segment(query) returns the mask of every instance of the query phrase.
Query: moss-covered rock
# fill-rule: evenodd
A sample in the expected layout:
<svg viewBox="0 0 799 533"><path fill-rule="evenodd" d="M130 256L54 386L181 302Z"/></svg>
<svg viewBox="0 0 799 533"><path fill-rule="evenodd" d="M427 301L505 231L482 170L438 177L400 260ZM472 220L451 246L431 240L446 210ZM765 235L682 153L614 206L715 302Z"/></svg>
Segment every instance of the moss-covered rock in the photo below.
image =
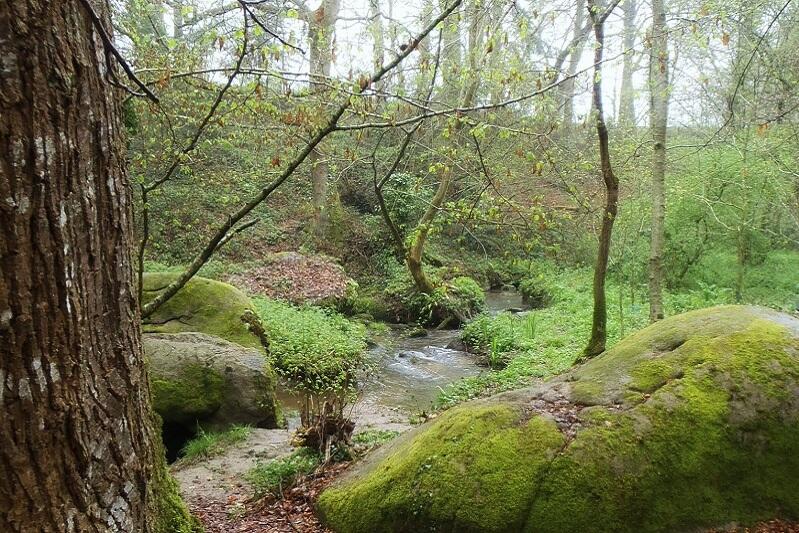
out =
<svg viewBox="0 0 799 533"><path fill-rule="evenodd" d="M245 348L219 338L197 333L144 334L143 341L155 411L168 423L179 423L193 430L198 422L207 427L223 427L233 424L249 424L260 427L275 427L278 419L277 406L275 398L275 376L263 353L258 350Z"/></svg>
<svg viewBox="0 0 799 533"><path fill-rule="evenodd" d="M143 322L143 332L162 333L198 332L219 337L246 347L262 348L262 340L252 322L257 322L250 299L242 292L231 285L213 280L195 276L179 291ZM145 303L153 298L174 280L177 275L172 273L145 273L143 277L143 299Z"/></svg>
<svg viewBox="0 0 799 533"><path fill-rule="evenodd" d="M761 308L725 306L678 315L633 334L606 353L565 374L529 388L462 405L388 445L320 496L319 509L326 523L340 533L403 531L515 532L634 532L683 531L732 523L747 523L774 516L799 518L799 319Z"/></svg>

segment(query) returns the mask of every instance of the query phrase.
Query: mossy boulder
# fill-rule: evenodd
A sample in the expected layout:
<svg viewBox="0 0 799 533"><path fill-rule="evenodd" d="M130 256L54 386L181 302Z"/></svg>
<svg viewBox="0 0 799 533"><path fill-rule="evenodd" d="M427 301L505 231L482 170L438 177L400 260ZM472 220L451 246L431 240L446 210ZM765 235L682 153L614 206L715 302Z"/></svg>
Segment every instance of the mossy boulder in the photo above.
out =
<svg viewBox="0 0 799 533"><path fill-rule="evenodd" d="M464 404L396 440L360 465L321 495L318 504L321 516L330 527L339 533L425 531L466 532L648 532L695 530L702 527L751 522L772 517L799 518L799 319L757 307L725 306L677 315L631 335L606 353L562 375L531 387Z"/></svg>
<svg viewBox="0 0 799 533"><path fill-rule="evenodd" d="M212 336L196 333L145 334L142 339L148 368L154 407L165 423L177 423L194 430L198 422L205 427L224 427L234 424L248 424L259 427L277 427L278 415L275 394L275 376L262 351L243 347Z"/></svg>
<svg viewBox="0 0 799 533"><path fill-rule="evenodd" d="M198 332L219 337L246 347L263 348L262 330L249 298L241 291L229 284L213 280L195 276L187 284L143 322L143 331L147 333L163 333ZM146 303L162 291L178 276L172 273L145 273L143 277L143 299Z"/></svg>

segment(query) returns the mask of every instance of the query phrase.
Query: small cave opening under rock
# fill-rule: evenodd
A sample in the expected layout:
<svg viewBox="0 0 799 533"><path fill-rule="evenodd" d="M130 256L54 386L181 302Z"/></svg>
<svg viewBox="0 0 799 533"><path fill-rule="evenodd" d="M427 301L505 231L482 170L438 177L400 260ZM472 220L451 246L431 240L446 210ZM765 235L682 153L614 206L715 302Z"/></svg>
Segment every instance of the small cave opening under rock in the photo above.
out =
<svg viewBox="0 0 799 533"><path fill-rule="evenodd" d="M182 455L182 451L187 442L196 437L198 431L189 429L184 425L173 422L163 422L162 427L162 439L164 446L167 462L171 464L178 460Z"/></svg>

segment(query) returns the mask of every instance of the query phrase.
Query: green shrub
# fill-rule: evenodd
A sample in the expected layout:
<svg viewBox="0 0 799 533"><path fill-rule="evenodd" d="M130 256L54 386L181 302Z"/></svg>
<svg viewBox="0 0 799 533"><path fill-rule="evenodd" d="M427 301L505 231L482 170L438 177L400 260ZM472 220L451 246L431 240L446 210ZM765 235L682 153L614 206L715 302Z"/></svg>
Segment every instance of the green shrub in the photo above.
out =
<svg viewBox="0 0 799 533"><path fill-rule="evenodd" d="M460 307L468 310L470 315L482 311L485 305L485 293L481 286L472 278L467 276L460 276L453 279L449 282L455 299Z"/></svg>
<svg viewBox="0 0 799 533"><path fill-rule="evenodd" d="M317 451L307 448L301 448L286 457L258 464L245 475L245 479L253 486L256 498L269 495L280 497L282 493L293 486L299 479L311 473L320 465L322 458Z"/></svg>
<svg viewBox="0 0 799 533"><path fill-rule="evenodd" d="M299 308L285 303L257 296L253 301L257 312L263 323L270 344L269 352L277 373L294 387L316 394L334 393L353 388L356 382L356 373L366 365L365 347L365 327L331 311L310 307Z"/></svg>
<svg viewBox="0 0 799 533"><path fill-rule="evenodd" d="M551 304L552 297L545 284L543 275L526 278L520 282L518 289L522 296L522 302L535 309L538 309L546 307Z"/></svg>
<svg viewBox="0 0 799 533"><path fill-rule="evenodd" d="M257 296L254 300L255 309L262 321L269 344L269 357L278 375L286 381L289 387L300 393L305 399L300 414L301 424L305 430L334 422L346 427L345 407L354 401L357 390L357 375L368 367L365 336L366 329L362 324L352 321L333 311L314 307L299 307ZM306 431L305 435L313 435L314 431Z"/></svg>
<svg viewBox="0 0 799 533"><path fill-rule="evenodd" d="M466 325L461 334L461 338L466 345L478 353L486 353L490 350L501 352L507 352L513 350L516 345L516 333L514 325L515 319L510 313L503 313L495 316L480 315Z"/></svg>

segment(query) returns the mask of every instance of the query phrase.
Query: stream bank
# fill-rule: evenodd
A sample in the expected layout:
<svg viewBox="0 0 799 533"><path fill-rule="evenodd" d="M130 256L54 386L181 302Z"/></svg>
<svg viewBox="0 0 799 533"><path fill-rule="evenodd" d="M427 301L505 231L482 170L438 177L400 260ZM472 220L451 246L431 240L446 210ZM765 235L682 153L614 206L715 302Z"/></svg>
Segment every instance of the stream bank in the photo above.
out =
<svg viewBox="0 0 799 533"><path fill-rule="evenodd" d="M355 433L370 430L405 431L412 427L411 420L434 410L435 399L445 387L461 378L478 375L488 369L479 365L476 357L464 351L449 348L459 337L459 330L429 330L424 334L405 325L392 325L373 335L368 351L373 370L362 379L363 387L349 417L356 421ZM299 422L297 413L299 398L284 388L278 395L288 422L286 429L253 429L246 440L229 448L221 455L190 464L175 463L173 470L184 498L193 512L204 518L207 531L324 531L315 521L308 505L300 503L297 511L302 516L292 524L283 520L273 528L261 523L250 523L244 515L248 514L252 491L243 476L258 463L285 457L292 452L291 437ZM522 307L521 298L516 292L488 292L486 302L487 312L495 313Z"/></svg>

